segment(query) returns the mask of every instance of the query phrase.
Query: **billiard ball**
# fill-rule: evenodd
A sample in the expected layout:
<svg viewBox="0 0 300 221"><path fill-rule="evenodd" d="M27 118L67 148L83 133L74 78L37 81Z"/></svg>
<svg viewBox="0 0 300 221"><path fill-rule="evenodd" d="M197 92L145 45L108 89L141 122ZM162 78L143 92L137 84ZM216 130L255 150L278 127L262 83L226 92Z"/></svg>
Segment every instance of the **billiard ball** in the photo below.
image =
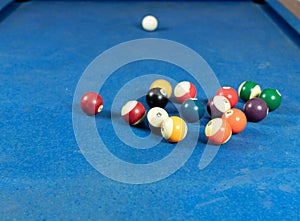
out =
<svg viewBox="0 0 300 221"><path fill-rule="evenodd" d="M148 105L150 108L155 107L159 107L163 108L167 105L168 101L167 94L162 88L153 88L151 89L150 89L146 96L146 101Z"/></svg>
<svg viewBox="0 0 300 221"><path fill-rule="evenodd" d="M265 101L260 98L253 98L249 100L244 104L244 112L246 116L248 121L255 122L261 121L263 119L267 116L268 112L268 107Z"/></svg>
<svg viewBox="0 0 300 221"><path fill-rule="evenodd" d="M233 107L237 104L238 100L238 94L234 88L230 87L224 87L220 88L217 92L216 95L220 95L226 97L230 103L231 107Z"/></svg>
<svg viewBox="0 0 300 221"><path fill-rule="evenodd" d="M172 94L172 87L170 83L166 80L162 79L157 79L159 80L156 80L151 84L150 89L155 88L161 88L167 93L167 97L170 98Z"/></svg>
<svg viewBox="0 0 300 221"><path fill-rule="evenodd" d="M229 101L227 98L223 96L218 95L216 96L215 96L211 99L208 102L206 106L207 108L208 113L210 114L212 118L217 118L222 117L223 113L224 113L231 108L231 106Z"/></svg>
<svg viewBox="0 0 300 221"><path fill-rule="evenodd" d="M243 81L245 82L241 83L238 89L238 94L243 101L246 101L255 97L257 97L259 96L261 92L261 88L260 87L257 83L250 81Z"/></svg>
<svg viewBox="0 0 300 221"><path fill-rule="evenodd" d="M187 134L188 128L184 120L181 118L177 116L171 116L164 120L161 126L161 133L164 138L168 141L172 143L175 143L183 140Z"/></svg>
<svg viewBox="0 0 300 221"><path fill-rule="evenodd" d="M208 122L205 128L205 134L208 140L212 143L218 145L226 143L231 137L232 133L232 130L230 125L225 119L219 118L214 118Z"/></svg>
<svg viewBox="0 0 300 221"><path fill-rule="evenodd" d="M177 84L174 89L174 94L175 98L178 102L182 103L186 100L190 98L195 98L196 96L196 89L195 85L188 81L182 81Z"/></svg>
<svg viewBox="0 0 300 221"><path fill-rule="evenodd" d="M149 123L150 127L155 128L160 128L163 121L169 117L167 111L162 108L158 107L154 107L150 109L147 114L147 119Z"/></svg>
<svg viewBox="0 0 300 221"><path fill-rule="evenodd" d="M94 92L87 92L81 97L80 104L81 109L88 115L95 115L99 113L103 108L103 100L101 96L98 93Z"/></svg>
<svg viewBox="0 0 300 221"><path fill-rule="evenodd" d="M151 15L148 15L144 17L142 21L142 26L144 30L149 31L154 31L156 30L158 26L158 22L157 18Z"/></svg>
<svg viewBox="0 0 300 221"><path fill-rule="evenodd" d="M201 101L196 98L189 98L191 99L187 99L181 106L180 109L180 113L183 118L184 119L188 122L193 123L197 122L203 117L204 113L205 110L204 105Z"/></svg>
<svg viewBox="0 0 300 221"><path fill-rule="evenodd" d="M279 91L275 89L269 88L267 88L262 91L259 97L259 98L263 99L266 103L269 109L269 111L272 111L276 109L280 106L281 102L281 95Z"/></svg>
<svg viewBox="0 0 300 221"><path fill-rule="evenodd" d="M136 125L143 121L144 118L146 114L146 110L143 104L135 100L130 100L132 101L128 101L122 108L121 113L123 120L131 125Z"/></svg>
<svg viewBox="0 0 300 221"><path fill-rule="evenodd" d="M236 108L232 108L224 113L222 117L223 119L228 120L226 121L230 124L232 131L232 133L235 134L239 133L244 130L247 124L247 120L246 116L242 110Z"/></svg>

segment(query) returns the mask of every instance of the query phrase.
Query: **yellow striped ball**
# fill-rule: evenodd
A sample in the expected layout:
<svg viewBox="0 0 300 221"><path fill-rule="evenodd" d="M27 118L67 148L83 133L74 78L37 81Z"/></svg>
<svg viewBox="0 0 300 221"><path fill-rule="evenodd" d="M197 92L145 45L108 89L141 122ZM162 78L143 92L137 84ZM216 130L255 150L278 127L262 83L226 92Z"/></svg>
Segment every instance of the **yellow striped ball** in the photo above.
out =
<svg viewBox="0 0 300 221"><path fill-rule="evenodd" d="M187 133L188 130L187 125L183 119L179 117L175 116L172 116L163 121L163 122L161 126L161 133L163 137L167 140L172 143L174 143L182 141L185 137Z"/></svg>

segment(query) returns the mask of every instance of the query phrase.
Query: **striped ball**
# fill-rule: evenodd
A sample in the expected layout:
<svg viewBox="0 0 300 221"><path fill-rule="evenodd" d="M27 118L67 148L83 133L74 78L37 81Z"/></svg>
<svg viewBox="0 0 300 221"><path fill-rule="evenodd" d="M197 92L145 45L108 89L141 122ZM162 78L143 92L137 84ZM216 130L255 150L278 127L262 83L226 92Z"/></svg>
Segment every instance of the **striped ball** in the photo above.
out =
<svg viewBox="0 0 300 221"><path fill-rule="evenodd" d="M261 88L260 87L257 83L250 81L243 81L245 82L241 83L238 89L238 93L239 97L244 101L247 101L255 97L257 97L259 96L261 92Z"/></svg>
<svg viewBox="0 0 300 221"><path fill-rule="evenodd" d="M208 101L207 106L207 110L208 112L211 116L213 118L221 117L227 110L231 109L231 106L229 101L226 97L218 95Z"/></svg>
<svg viewBox="0 0 300 221"><path fill-rule="evenodd" d="M143 121L144 118L146 114L146 110L143 104L135 100L130 100L132 101L128 101L122 108L121 113L123 120L131 125L136 125Z"/></svg>
<svg viewBox="0 0 300 221"><path fill-rule="evenodd" d="M220 118L215 118L208 122L208 123L205 128L205 134L208 140L212 143L218 145L226 143L231 137L232 133L232 130L229 123L224 119Z"/></svg>
<svg viewBox="0 0 300 221"><path fill-rule="evenodd" d="M175 86L174 93L175 98L178 102L182 103L186 100L190 98L195 98L196 96L196 89L195 85L194 85L190 82L186 81L182 81Z"/></svg>
<svg viewBox="0 0 300 221"><path fill-rule="evenodd" d="M185 138L186 135L188 130L187 126L185 122L182 118L176 116L172 116L163 121L161 128L161 133L164 138L170 142L175 143L181 141Z"/></svg>

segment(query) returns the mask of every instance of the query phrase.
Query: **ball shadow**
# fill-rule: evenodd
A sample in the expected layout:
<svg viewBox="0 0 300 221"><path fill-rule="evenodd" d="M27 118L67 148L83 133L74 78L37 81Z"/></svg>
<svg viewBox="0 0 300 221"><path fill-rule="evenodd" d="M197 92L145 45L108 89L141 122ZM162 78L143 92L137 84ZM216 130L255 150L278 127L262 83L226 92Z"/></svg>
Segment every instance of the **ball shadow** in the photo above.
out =
<svg viewBox="0 0 300 221"><path fill-rule="evenodd" d="M198 140L200 143L207 144L208 142L208 141L205 135L201 130L198 138Z"/></svg>
<svg viewBox="0 0 300 221"><path fill-rule="evenodd" d="M177 100L175 100L177 99L173 96L172 95L169 99L169 101L175 104L182 104Z"/></svg>
<svg viewBox="0 0 300 221"><path fill-rule="evenodd" d="M140 30L146 33L154 33L164 31L170 30L170 28L162 26L158 26L158 28L154 31L148 31L144 30L141 24L139 23L133 23L135 24L131 25L137 29L141 29Z"/></svg>
<svg viewBox="0 0 300 221"><path fill-rule="evenodd" d="M161 137L162 136L161 133L161 128L159 127L154 127L150 125L148 125L150 130L151 130L152 133Z"/></svg>
<svg viewBox="0 0 300 221"><path fill-rule="evenodd" d="M95 115L89 115L87 116L94 117L97 119L103 118L107 119L111 119L111 112L107 110L103 109L102 111ZM73 113L81 115L87 115L81 110L80 105L79 103L74 103L76 104L71 104L69 107Z"/></svg>
<svg viewBox="0 0 300 221"><path fill-rule="evenodd" d="M149 132L150 129L148 125L145 121L145 118L143 121L136 125L131 125L132 127L142 130L148 130Z"/></svg>
<svg viewBox="0 0 300 221"><path fill-rule="evenodd" d="M121 121L125 124L127 124L123 119L120 118L122 118L121 114L119 112L115 112L105 111L105 112L104 116L110 119L121 119ZM147 122L146 123L146 118L144 118L143 121L136 125L130 125L131 127L141 130L150 130L150 128Z"/></svg>
<svg viewBox="0 0 300 221"><path fill-rule="evenodd" d="M103 110L94 117L97 119L101 118L104 119L102 118L107 119L111 119L111 112L107 110Z"/></svg>

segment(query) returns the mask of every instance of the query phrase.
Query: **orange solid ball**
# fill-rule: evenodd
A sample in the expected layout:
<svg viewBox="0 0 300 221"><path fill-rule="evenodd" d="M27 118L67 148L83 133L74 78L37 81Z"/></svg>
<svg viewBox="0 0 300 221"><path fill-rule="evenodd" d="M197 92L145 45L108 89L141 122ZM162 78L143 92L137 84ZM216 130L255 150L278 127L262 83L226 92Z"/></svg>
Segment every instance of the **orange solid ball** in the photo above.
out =
<svg viewBox="0 0 300 221"><path fill-rule="evenodd" d="M235 108L233 108L227 111L223 114L222 118L227 120L227 121L230 125L232 129L232 133L236 134L239 133L245 129L247 123L247 119L245 114L244 113L244 112L239 109Z"/></svg>

